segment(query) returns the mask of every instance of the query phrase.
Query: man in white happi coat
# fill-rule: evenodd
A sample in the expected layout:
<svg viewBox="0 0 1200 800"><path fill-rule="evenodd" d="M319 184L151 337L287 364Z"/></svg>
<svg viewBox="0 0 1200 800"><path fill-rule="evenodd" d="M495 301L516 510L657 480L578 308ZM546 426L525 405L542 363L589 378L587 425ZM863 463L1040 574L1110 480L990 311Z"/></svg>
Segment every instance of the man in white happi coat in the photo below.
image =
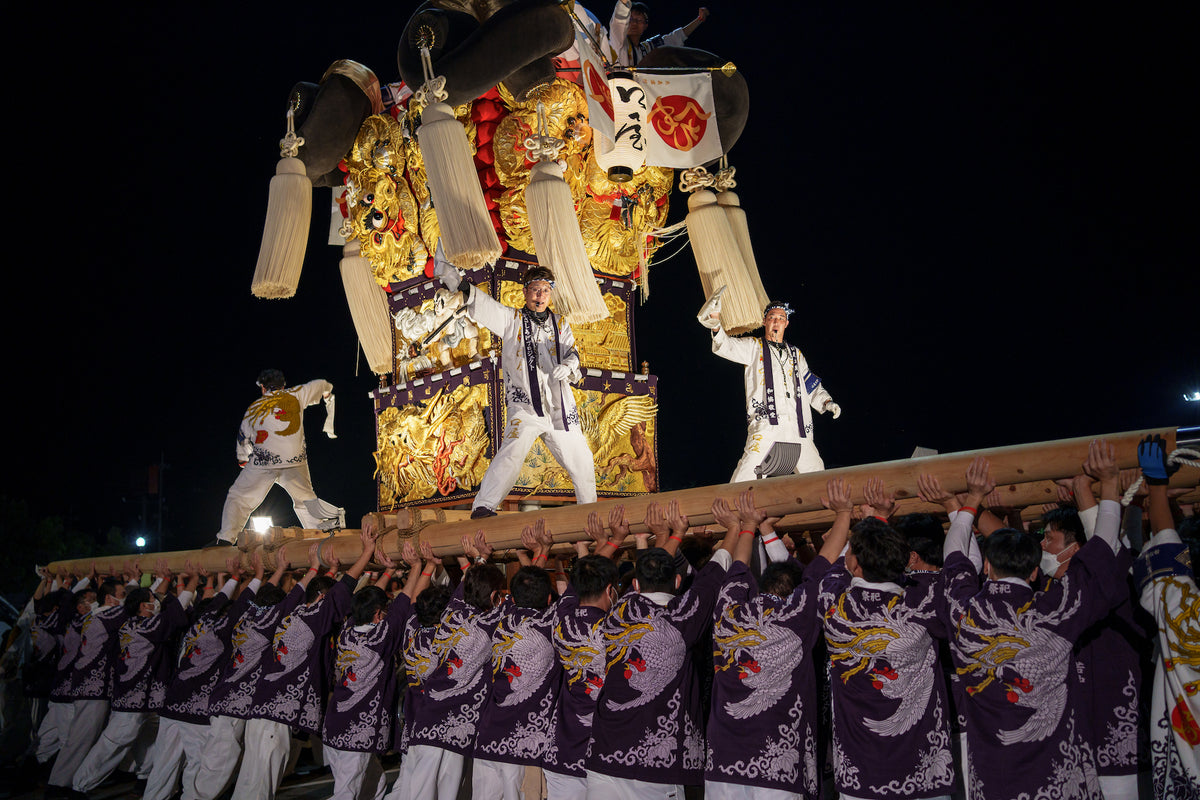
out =
<svg viewBox="0 0 1200 800"><path fill-rule="evenodd" d="M221 528L214 545L234 544L252 512L265 498L273 485L277 483L292 497L294 509L303 527L309 529L330 529L344 526L344 510L319 499L312 488L303 427L303 409L324 399L328 411L324 431L333 439L333 385L321 378L288 389L282 371L267 368L256 380L263 396L250 405L244 415L237 438L237 459L242 471L229 490L222 513Z"/></svg>
<svg viewBox="0 0 1200 800"><path fill-rule="evenodd" d="M580 361L570 324L548 308L555 279L549 269L538 265L529 269L524 280L525 307L512 309L463 281L456 268L443 259L440 246L435 261L435 273L451 292L463 289L465 306L472 319L501 338L506 420L501 447L490 463L473 504L472 518L491 516L515 484L529 450L539 435L557 461L564 467L574 484L577 502L583 504L597 501L594 458L584 434L570 385L581 380Z"/></svg>
<svg viewBox="0 0 1200 800"><path fill-rule="evenodd" d="M764 337L730 337L722 327L719 319L721 290L717 291L699 312L698 319L713 335L712 349L715 354L745 366L744 376L748 433L744 452L735 469L731 483L756 479L755 468L761 465L775 443L797 443L801 445L800 455L794 470L795 474L823 470L824 465L813 441L812 409L822 413L830 412L835 420L842 414L840 407L821 384L820 378L811 372L802 353L783 338L792 310L786 302L769 302L764 313Z"/></svg>

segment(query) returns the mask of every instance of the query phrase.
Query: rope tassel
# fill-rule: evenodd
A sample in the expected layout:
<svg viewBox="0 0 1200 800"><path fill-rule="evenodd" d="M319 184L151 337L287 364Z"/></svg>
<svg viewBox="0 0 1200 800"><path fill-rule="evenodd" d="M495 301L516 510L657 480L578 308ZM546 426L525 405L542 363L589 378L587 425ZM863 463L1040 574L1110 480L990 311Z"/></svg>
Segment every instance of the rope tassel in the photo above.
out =
<svg viewBox="0 0 1200 800"><path fill-rule="evenodd" d="M270 184L267 212L258 259L250 290L255 296L266 299L280 299L294 297L302 269L307 243L312 207L312 186L303 163L296 156L304 140L294 134L294 106L287 111L288 131L281 143L281 158Z"/></svg>
<svg viewBox="0 0 1200 800"><path fill-rule="evenodd" d="M723 209L740 250L747 273L754 291L756 301L760 308L765 309L770 300L763 284L754 254L749 232L746 211L741 207L737 194L730 190L717 193L717 202Z"/></svg>
<svg viewBox="0 0 1200 800"><path fill-rule="evenodd" d="M743 257L742 250L725 210L718 203L717 194L705 187L713 185L713 178L702 168L686 171L680 187L686 191L691 191L688 202L687 229L699 272L705 297L710 297L718 287L726 286L720 317L723 328L730 334L745 333L761 326L765 302L759 303L755 286Z"/></svg>
<svg viewBox="0 0 1200 800"><path fill-rule="evenodd" d="M552 270L556 280L553 297L556 310L574 323L588 323L607 319L610 315L596 281L582 238L571 192L563 178L563 167L554 159L563 145L562 141L546 134L544 106L538 103L539 135L525 140L527 149L538 154L539 160L531 169L530 182L525 193L530 226L538 262Z"/></svg>
<svg viewBox="0 0 1200 800"><path fill-rule="evenodd" d="M472 150L463 125L454 117L453 110L445 102L444 77L433 78L428 49L423 47L422 56L426 82L416 98L419 102L429 101L422 112L422 123L417 134L424 161L430 191L437 214L443 248L449 261L465 269L472 270L494 263L502 251L488 212L473 160Z"/></svg>
<svg viewBox="0 0 1200 800"><path fill-rule="evenodd" d="M340 268L343 284L355 329L371 370L379 376L391 373L393 360L392 320L390 316L385 292L375 280L369 261L360 254L360 244L356 238L344 244Z"/></svg>

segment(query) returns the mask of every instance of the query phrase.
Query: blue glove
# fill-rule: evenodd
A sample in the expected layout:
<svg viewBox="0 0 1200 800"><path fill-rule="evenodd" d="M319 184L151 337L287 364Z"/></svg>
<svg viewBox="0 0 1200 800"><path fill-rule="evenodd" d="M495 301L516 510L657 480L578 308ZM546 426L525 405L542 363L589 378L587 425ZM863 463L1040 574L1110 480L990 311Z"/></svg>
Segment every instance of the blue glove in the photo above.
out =
<svg viewBox="0 0 1200 800"><path fill-rule="evenodd" d="M1151 485L1166 485L1171 475L1178 470L1179 464L1168 465L1164 439L1160 435L1148 436L1138 444L1138 458L1141 469L1146 482Z"/></svg>

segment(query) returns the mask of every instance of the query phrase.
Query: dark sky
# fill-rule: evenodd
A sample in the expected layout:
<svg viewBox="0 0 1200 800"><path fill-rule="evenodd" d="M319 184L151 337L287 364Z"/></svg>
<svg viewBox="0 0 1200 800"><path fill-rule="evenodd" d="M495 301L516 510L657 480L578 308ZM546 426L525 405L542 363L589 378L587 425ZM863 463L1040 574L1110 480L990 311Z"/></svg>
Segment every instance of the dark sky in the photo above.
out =
<svg viewBox="0 0 1200 800"><path fill-rule="evenodd" d="M1180 396L1200 388L1196 322L1194 66L1182 21L1148 10L981 7L905 9L892 5L723 3L690 42L733 60L745 74L752 98L748 127L731 154L767 292L800 308L788 332L845 412L838 421L817 417L816 438L829 467L906 458L917 444L945 452L1170 424L1196 425L1200 409ZM329 190L318 190L306 267L295 299L263 302L249 293L288 90L298 80L316 81L338 57L363 61L385 82L396 80L395 45L412 5L372 6L240 3L115 17L107 6L53 19L19 44L10 74L9 127L19 138L8 227L14 281L5 296L10 385L6 392L10 471L2 493L101 536L114 524L133 531L142 502L135 488L149 465L164 459L170 548L197 546L213 538L227 485L236 477L233 437L260 368L278 365L292 382L325 376L339 392L337 441L320 436L321 412L308 414L310 455L316 491L357 515L374 508L372 375L355 353L355 339L337 270L339 249L325 245ZM651 270L651 300L637 309L638 354L660 378L659 459L664 490L726 481L745 436L740 367L713 357L693 315L704 300L689 250ZM696 5L654 2L653 33L688 21ZM282 493L269 500L279 521L291 514ZM671 221L685 214L685 199L676 192Z"/></svg>

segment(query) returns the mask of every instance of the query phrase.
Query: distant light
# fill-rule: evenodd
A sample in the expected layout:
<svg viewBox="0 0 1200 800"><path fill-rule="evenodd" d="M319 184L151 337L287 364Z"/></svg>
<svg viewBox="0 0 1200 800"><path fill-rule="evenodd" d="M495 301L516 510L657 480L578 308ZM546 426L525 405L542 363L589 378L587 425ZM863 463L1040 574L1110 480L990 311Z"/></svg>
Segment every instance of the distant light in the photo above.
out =
<svg viewBox="0 0 1200 800"><path fill-rule="evenodd" d="M146 545L146 539L142 536L138 536L135 540L135 546L139 548L144 548Z"/></svg>
<svg viewBox="0 0 1200 800"><path fill-rule="evenodd" d="M1183 396L1183 400L1190 402L1200 402L1200 391L1197 391L1190 394L1184 393Z"/></svg>
<svg viewBox="0 0 1200 800"><path fill-rule="evenodd" d="M256 516L250 518L250 527L256 532L262 534L267 532L273 525L273 521L271 517L267 516Z"/></svg>

